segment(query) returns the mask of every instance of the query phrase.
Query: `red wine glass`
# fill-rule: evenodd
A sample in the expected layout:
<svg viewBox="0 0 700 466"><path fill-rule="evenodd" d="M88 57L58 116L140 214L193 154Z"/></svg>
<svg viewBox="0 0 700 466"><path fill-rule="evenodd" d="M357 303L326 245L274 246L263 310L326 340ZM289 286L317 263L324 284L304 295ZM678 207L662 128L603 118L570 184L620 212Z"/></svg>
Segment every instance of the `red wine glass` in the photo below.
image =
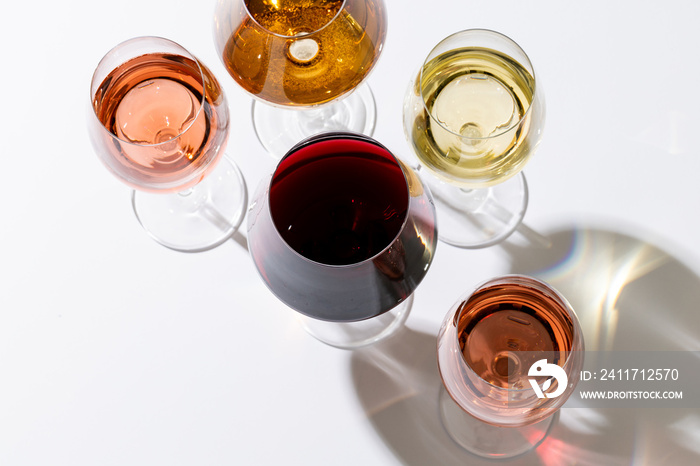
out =
<svg viewBox="0 0 700 466"><path fill-rule="evenodd" d="M252 116L255 130L262 145L274 156L280 157L299 141L314 134L332 131L350 131L372 135L376 120L376 106L370 89L364 82L378 60L385 40L387 24L384 0L219 0L214 14L214 39L220 58L234 81L253 98Z"/></svg>
<svg viewBox="0 0 700 466"><path fill-rule="evenodd" d="M388 149L372 138L354 133L325 133L310 138L296 145L284 156L271 176L262 181L249 211L248 230L249 249L258 271L271 291L283 302L300 314L306 330L321 341L336 347L353 348L373 343L397 330L405 320L410 309L410 297L429 269L436 245L435 212L430 194L415 172L396 158Z"/></svg>
<svg viewBox="0 0 700 466"><path fill-rule="evenodd" d="M174 250L194 252L210 249L229 239L238 228L244 216L247 198L245 182L235 163L223 155L228 136L229 120L227 101L221 87L210 71L183 47L169 40L157 37L138 37L121 43L108 52L97 66L91 81L91 109L88 113L88 130L97 155L112 174L132 188L132 204L138 219L147 232L159 243Z"/></svg>
<svg viewBox="0 0 700 466"><path fill-rule="evenodd" d="M544 440L555 418L555 414L572 393L578 381L583 363L584 343L577 317L567 300L545 282L520 274L490 279L455 304L445 318L438 336L438 364L444 387L440 397L441 418L448 433L468 451L484 457L505 458L516 456L534 448Z"/></svg>

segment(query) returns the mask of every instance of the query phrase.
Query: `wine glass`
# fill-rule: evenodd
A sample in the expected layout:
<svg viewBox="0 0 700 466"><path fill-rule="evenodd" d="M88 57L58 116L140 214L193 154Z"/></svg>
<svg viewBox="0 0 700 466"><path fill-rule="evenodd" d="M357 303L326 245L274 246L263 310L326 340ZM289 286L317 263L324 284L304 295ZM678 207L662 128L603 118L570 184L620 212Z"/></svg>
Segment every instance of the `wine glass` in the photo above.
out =
<svg viewBox="0 0 700 466"><path fill-rule="evenodd" d="M228 139L229 119L227 101L219 83L208 69L184 48L176 43L160 37L137 37L121 43L108 52L97 66L91 81L91 109L88 113L88 129L94 147L100 159L113 175L132 188L132 204L138 219L147 232L162 245L178 251L196 252L213 248L230 238L239 227L245 213L247 194L245 183L241 173L233 161L221 155Z"/></svg>
<svg viewBox="0 0 700 466"><path fill-rule="evenodd" d="M553 422L557 411L572 393L579 379L584 357L584 343L577 316L566 299L545 282L524 275L508 275L486 281L456 303L445 318L438 336L438 364L444 388L440 398L441 418L446 429L455 441L471 452L481 456L507 458L527 452L543 442Z"/></svg>
<svg viewBox="0 0 700 466"><path fill-rule="evenodd" d="M271 176L262 181L249 210L248 231L249 249L257 269L268 287L280 300L298 312L307 331L323 342L341 348L355 348L375 342L391 334L401 326L410 311L410 297L429 269L436 245L435 212L430 194L414 171L396 158L388 149L372 138L354 133L325 133L308 138L293 147L281 160Z"/></svg>
<svg viewBox="0 0 700 466"><path fill-rule="evenodd" d="M526 210L528 195L527 184L521 171L541 140L545 116L543 92L528 56L515 42L500 33L488 30L474 29L456 33L439 42L427 56L416 77L409 85L404 104L404 131L423 169L431 175L425 177L435 198L440 224L441 240L458 247L477 248L497 244L519 227Z"/></svg>
<svg viewBox="0 0 700 466"><path fill-rule="evenodd" d="M277 157L282 156L297 142L311 135L331 131L349 131L372 135L376 119L376 108L373 96L367 84L360 86L379 58L385 38L387 24L383 0L219 0L215 12L214 36L218 53L232 78L253 97L252 117L257 136L267 151Z"/></svg>

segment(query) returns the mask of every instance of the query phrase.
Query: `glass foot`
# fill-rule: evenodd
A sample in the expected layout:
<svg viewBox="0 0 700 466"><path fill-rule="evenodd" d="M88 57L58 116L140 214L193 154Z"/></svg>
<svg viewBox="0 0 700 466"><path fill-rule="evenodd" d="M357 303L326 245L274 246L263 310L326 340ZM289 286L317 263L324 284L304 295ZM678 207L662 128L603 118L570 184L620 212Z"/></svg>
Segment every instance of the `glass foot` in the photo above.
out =
<svg viewBox="0 0 700 466"><path fill-rule="evenodd" d="M404 324L410 312L413 302L413 295L410 295L407 299L389 311L373 318L355 322L331 322L315 319L299 314L299 318L304 329L311 335L323 343L342 349L355 349L375 343L388 337L400 329Z"/></svg>
<svg viewBox="0 0 700 466"><path fill-rule="evenodd" d="M528 201L528 189L526 180L522 172L507 181L488 188L465 189L440 180L425 171L423 178L433 194L437 212L439 232L439 240L457 247L473 249L487 247L503 241L518 228L526 212Z"/></svg>
<svg viewBox="0 0 700 466"><path fill-rule="evenodd" d="M500 459L510 458L527 453L541 444L547 436L559 415L558 410L555 414L533 424L521 427L501 427L488 424L474 417L466 412L454 402L444 387L440 391L439 400L440 416L444 427L452 439L466 450L475 455L487 458Z"/></svg>
<svg viewBox="0 0 700 466"><path fill-rule="evenodd" d="M247 204L247 189L241 172L234 162L224 155L211 173L194 187L183 192L164 194L136 191L132 191L132 206L141 225L154 240L166 247L183 252L200 252L214 248L229 239L237 230L243 220Z"/></svg>
<svg viewBox="0 0 700 466"><path fill-rule="evenodd" d="M252 114L255 131L260 142L271 155L280 158L284 155L297 143L315 134L338 131L347 131L364 134L369 136L373 134L376 122L376 107L374 98L369 86L365 84L360 86L345 97L314 108L286 108L273 106L254 100L252 107Z"/></svg>

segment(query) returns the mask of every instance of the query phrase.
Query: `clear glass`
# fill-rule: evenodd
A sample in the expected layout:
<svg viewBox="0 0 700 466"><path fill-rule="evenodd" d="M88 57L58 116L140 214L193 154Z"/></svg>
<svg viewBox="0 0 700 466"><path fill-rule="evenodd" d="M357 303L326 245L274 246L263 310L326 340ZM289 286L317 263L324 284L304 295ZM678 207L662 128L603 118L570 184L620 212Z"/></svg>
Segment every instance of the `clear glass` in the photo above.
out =
<svg viewBox="0 0 700 466"><path fill-rule="evenodd" d="M214 18L214 38L219 55L232 78L253 97L252 115L256 134L267 151L279 158L299 141L314 134L333 131L348 131L372 135L376 120L376 105L368 86L362 84L379 59L385 39L387 24L383 0L277 0L273 2L262 0L218 0Z"/></svg>
<svg viewBox="0 0 700 466"><path fill-rule="evenodd" d="M435 198L441 225L441 240L458 247L477 248L492 245L508 237L520 224L527 208L527 185L521 171L540 142L545 118L545 109L543 93L531 62L523 50L508 37L490 30L474 29L456 33L444 39L430 52L407 90L403 112L405 134L417 157Z"/></svg>
<svg viewBox="0 0 700 466"><path fill-rule="evenodd" d="M250 208L248 218L248 245L254 262L268 288L283 302L300 314L305 328L319 340L336 347L353 348L372 343L388 336L400 327L410 311L410 297L429 269L436 247L435 211L430 194L416 173L393 156L389 150L370 137L349 133L328 133L312 137L298 144L282 159L272 175L261 182ZM385 179L388 188L376 182ZM382 206L374 214L374 205Z"/></svg>
<svg viewBox="0 0 700 466"><path fill-rule="evenodd" d="M438 336L438 364L445 391L440 400L442 421L450 435L466 449L481 456L506 458L524 453L539 445L548 433L555 414L572 393L579 379L584 357L584 342L576 314L564 297L543 281L521 275L509 275L488 280L457 301L444 320ZM556 374L565 374L565 380L560 379Z"/></svg>
<svg viewBox="0 0 700 466"><path fill-rule="evenodd" d="M239 227L245 213L247 191L243 177L234 162L223 155L228 137L229 119L227 100L218 82L209 70L184 48L172 41L158 37L137 37L121 43L108 52L98 65L92 77L90 99L91 109L88 113L88 129L94 149L108 170L121 181L133 188L132 202L137 218L150 236L166 247L185 252L196 252L212 248L229 239Z"/></svg>

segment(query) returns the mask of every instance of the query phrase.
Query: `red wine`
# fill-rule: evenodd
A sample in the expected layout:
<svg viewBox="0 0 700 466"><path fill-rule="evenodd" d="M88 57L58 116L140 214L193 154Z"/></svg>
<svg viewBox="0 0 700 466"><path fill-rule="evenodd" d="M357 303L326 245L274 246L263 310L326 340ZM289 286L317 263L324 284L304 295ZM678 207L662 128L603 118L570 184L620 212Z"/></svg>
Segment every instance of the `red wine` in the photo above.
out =
<svg viewBox="0 0 700 466"><path fill-rule="evenodd" d="M281 160L271 179L267 192L258 195L249 215L248 240L252 257L267 286L284 302L301 313L323 320L338 321L356 321L376 316L390 310L409 296L426 274L432 259L436 241L434 207L429 195L413 172L402 164L382 145L368 137L349 133L326 133L301 142Z"/></svg>
<svg viewBox="0 0 700 466"><path fill-rule="evenodd" d="M405 176L393 156L385 149L370 142L354 139L328 139L300 147L288 155L279 165L272 180L270 190L270 209L276 228L289 246L308 259L328 265L341 265L357 263L370 258L389 246L399 232L406 218L409 196Z"/></svg>

